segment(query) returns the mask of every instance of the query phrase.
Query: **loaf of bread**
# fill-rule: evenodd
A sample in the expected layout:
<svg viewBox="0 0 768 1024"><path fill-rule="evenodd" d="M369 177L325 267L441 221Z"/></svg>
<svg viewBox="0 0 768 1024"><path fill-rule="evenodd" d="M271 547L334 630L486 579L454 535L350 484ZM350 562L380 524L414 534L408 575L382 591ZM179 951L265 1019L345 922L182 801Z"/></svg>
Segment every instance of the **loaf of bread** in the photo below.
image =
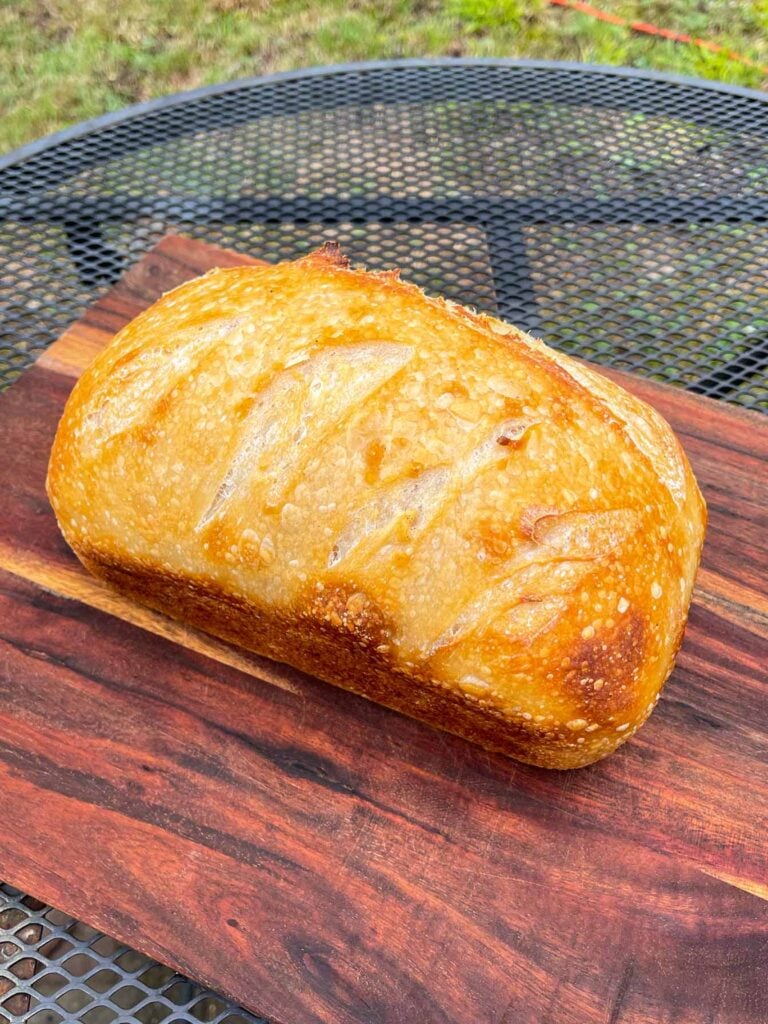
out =
<svg viewBox="0 0 768 1024"><path fill-rule="evenodd" d="M76 384L59 426L49 466L48 492L64 536L88 570L136 600L216 635L525 762L556 768L583 766L608 754L635 732L652 711L681 642L703 538L706 511L690 467L672 431L658 413L597 373L498 320L428 296L393 272L371 273L349 267L334 245L294 262L213 271L170 292L121 331Z"/></svg>

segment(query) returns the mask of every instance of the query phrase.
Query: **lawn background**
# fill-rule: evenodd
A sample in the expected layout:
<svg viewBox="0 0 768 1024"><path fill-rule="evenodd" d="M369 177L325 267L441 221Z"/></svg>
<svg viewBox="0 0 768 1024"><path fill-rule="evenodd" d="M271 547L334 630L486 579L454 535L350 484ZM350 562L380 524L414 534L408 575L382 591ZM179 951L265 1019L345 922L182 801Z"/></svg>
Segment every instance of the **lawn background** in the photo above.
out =
<svg viewBox="0 0 768 1024"><path fill-rule="evenodd" d="M251 0L0 0L0 152L79 121L160 95L237 78L313 65L382 58L422 56L503 56L569 60L650 68L760 88L768 87L768 76L760 70L693 46L657 39L535 0ZM737 51L763 65L768 65L768 0L592 0L603 11L701 37Z"/></svg>

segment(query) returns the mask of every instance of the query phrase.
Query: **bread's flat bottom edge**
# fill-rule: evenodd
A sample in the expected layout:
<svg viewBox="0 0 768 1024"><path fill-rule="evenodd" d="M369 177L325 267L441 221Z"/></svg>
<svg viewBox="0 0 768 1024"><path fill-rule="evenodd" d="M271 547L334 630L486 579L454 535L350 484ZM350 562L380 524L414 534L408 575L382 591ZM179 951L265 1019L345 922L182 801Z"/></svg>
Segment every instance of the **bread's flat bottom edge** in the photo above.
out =
<svg viewBox="0 0 768 1024"><path fill-rule="evenodd" d="M406 673L376 649L376 640L367 641L311 614L294 614L260 608L251 602L222 590L214 581L178 575L93 550L76 553L87 570L130 599L245 650L287 664L293 668L489 750L536 767L554 769L585 767L612 752L604 746L574 748L537 737L535 726L507 719L501 710L483 704L456 688L425 676Z"/></svg>

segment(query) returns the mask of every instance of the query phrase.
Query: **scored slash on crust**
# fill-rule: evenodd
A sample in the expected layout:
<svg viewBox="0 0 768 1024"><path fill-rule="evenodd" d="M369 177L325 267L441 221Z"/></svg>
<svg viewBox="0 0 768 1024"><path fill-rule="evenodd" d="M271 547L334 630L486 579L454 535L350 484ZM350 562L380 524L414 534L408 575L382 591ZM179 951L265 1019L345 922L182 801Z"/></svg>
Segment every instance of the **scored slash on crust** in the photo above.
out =
<svg viewBox="0 0 768 1024"><path fill-rule="evenodd" d="M592 569L593 564L605 558L639 528L640 518L631 508L590 512L544 513L530 527L531 541L519 548L512 557L496 569L497 583L467 603L452 624L427 645L425 653L429 656L456 644L476 630L481 623L492 623L506 613L505 632L519 639L531 640L554 622L567 606L566 595L575 589ZM558 565L559 575L552 574L552 565Z"/></svg>
<svg viewBox="0 0 768 1024"><path fill-rule="evenodd" d="M243 431L230 464L208 508L197 524L196 530L200 531L222 514L231 500L257 472L269 473L270 481L266 496L268 506L277 506L300 471L301 464L343 416L385 384L412 359L413 348L383 341L371 343L330 348L282 372L263 390L247 417ZM290 426L291 448L285 449L286 424ZM302 445L311 430L311 442Z"/></svg>
<svg viewBox="0 0 768 1024"><path fill-rule="evenodd" d="M401 517L411 515L412 521L409 532L410 539L414 539L440 514L452 496L486 468L509 455L511 446L521 441L539 420L511 420L495 428L488 438L455 463L425 470L417 478L400 482L355 512L334 546L328 560L328 567L335 566L375 533L381 543Z"/></svg>

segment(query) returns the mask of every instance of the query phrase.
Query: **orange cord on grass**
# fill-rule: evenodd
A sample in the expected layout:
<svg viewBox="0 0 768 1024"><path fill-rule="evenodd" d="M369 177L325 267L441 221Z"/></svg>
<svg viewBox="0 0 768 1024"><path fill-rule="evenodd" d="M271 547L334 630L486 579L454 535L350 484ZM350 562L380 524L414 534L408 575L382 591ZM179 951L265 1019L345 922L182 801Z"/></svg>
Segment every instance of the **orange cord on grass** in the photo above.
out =
<svg viewBox="0 0 768 1024"><path fill-rule="evenodd" d="M747 66L758 69L763 75L768 75L768 66L762 65L748 57L721 45L707 40L696 38L688 34L662 28L645 22L633 21L599 9L581 0L547 0L552 5L570 9L607 23L630 29L635 32L662 38L679 43L691 45L719 54Z"/></svg>

